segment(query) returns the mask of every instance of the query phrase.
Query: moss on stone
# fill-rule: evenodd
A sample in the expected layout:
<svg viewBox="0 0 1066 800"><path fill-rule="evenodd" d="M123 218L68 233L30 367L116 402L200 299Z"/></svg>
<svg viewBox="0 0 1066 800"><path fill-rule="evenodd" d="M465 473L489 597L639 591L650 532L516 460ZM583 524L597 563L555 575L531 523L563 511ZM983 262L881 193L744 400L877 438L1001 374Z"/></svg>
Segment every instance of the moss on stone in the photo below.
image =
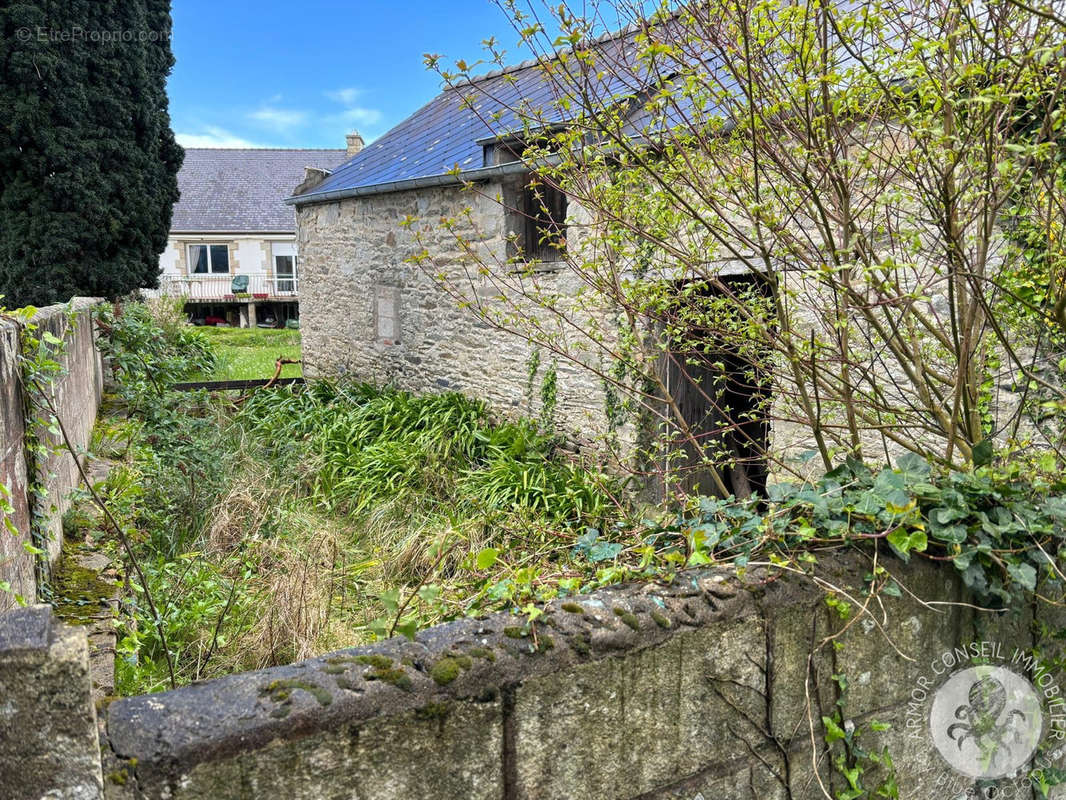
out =
<svg viewBox="0 0 1066 800"><path fill-rule="evenodd" d="M430 671L430 675L437 684L442 685L447 685L457 678L463 668L463 663L459 658L451 656L443 656L434 663ZM472 661L466 656L467 663L472 665Z"/></svg>
<svg viewBox="0 0 1066 800"><path fill-rule="evenodd" d="M622 622L635 631L640 631L640 623L638 618L631 612L619 607L614 607L613 612Z"/></svg>
<svg viewBox="0 0 1066 800"><path fill-rule="evenodd" d="M654 622L661 628L668 629L672 627L672 622L666 615L656 610L651 610L650 615Z"/></svg>
<svg viewBox="0 0 1066 800"><path fill-rule="evenodd" d="M415 710L415 715L418 719L444 721L452 711L452 704L445 701L443 702L432 702Z"/></svg>
<svg viewBox="0 0 1066 800"><path fill-rule="evenodd" d="M278 679L267 685L261 692L277 702L284 703L290 702L293 689L300 689L312 695L320 705L327 706L332 703L332 696L329 691L318 685L310 682L298 679Z"/></svg>
<svg viewBox="0 0 1066 800"><path fill-rule="evenodd" d="M333 656L326 659L326 664L334 666L339 665L351 665L356 663L360 663L354 656Z"/></svg>
<svg viewBox="0 0 1066 800"><path fill-rule="evenodd" d="M473 647L466 651L469 656L495 662L496 656L494 652L489 648L483 647Z"/></svg>
<svg viewBox="0 0 1066 800"><path fill-rule="evenodd" d="M75 506L70 509L63 515L61 524L64 538L73 541L77 541L81 540L83 536L82 532L95 527L93 521L85 511Z"/></svg>
<svg viewBox="0 0 1066 800"><path fill-rule="evenodd" d="M503 629L504 636L514 639L522 638L526 635L522 628L518 626L508 626Z"/></svg>
<svg viewBox="0 0 1066 800"><path fill-rule="evenodd" d="M573 602L564 602L561 606L562 610L572 614L585 614L585 609L580 604Z"/></svg>
<svg viewBox="0 0 1066 800"><path fill-rule="evenodd" d="M538 651L545 651L554 649L555 645L554 638L546 634L542 634L537 637L537 647Z"/></svg>
<svg viewBox="0 0 1066 800"><path fill-rule="evenodd" d="M378 669L390 669L393 665L393 659L380 654L370 654L366 655L361 655L355 658L359 663L372 666Z"/></svg>
<svg viewBox="0 0 1066 800"><path fill-rule="evenodd" d="M375 668L371 670L364 676L367 681L381 681L391 684L404 691L410 691L413 686L413 683L410 677L402 668L392 666L384 668Z"/></svg>
<svg viewBox="0 0 1066 800"><path fill-rule="evenodd" d="M99 572L85 567L77 563L75 552L64 555L53 574L50 584L53 599L52 604L57 617L68 624L77 625L90 625L101 611L103 606L114 596L115 588L113 584L101 578Z"/></svg>
<svg viewBox="0 0 1066 800"><path fill-rule="evenodd" d="M125 769L120 769L110 773L108 776L108 780L112 783L119 786L124 786L128 780L128 771Z"/></svg>
<svg viewBox="0 0 1066 800"><path fill-rule="evenodd" d="M573 638L570 642L571 648L576 651L579 655L586 656L590 654L591 650L589 639L587 634L583 634Z"/></svg>
<svg viewBox="0 0 1066 800"><path fill-rule="evenodd" d="M340 688L348 691L357 692L361 692L362 688L354 681L345 675L340 675L335 678L336 685Z"/></svg>

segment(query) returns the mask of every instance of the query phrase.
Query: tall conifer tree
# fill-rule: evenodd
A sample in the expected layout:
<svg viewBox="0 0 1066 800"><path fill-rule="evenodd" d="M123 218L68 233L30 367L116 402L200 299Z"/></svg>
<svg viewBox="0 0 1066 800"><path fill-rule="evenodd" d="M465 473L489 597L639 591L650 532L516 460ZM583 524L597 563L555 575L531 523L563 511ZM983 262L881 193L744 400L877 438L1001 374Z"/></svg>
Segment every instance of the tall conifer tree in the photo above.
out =
<svg viewBox="0 0 1066 800"><path fill-rule="evenodd" d="M157 286L158 255L165 248L173 204L178 196L176 177L183 155L170 127L165 83L174 62L170 45L170 0L38 0L0 5L0 291L7 306L61 302L75 295L117 297L140 287Z"/></svg>

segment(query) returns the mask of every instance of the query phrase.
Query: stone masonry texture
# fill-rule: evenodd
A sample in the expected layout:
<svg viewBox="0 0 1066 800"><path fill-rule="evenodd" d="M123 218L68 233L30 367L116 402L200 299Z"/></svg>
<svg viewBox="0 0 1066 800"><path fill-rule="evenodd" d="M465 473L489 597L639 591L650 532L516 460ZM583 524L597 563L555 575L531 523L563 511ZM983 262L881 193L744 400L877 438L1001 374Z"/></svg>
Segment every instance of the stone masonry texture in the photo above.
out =
<svg viewBox="0 0 1066 800"><path fill-rule="evenodd" d="M45 544L48 566L58 558L62 542L62 518L70 503L69 494L80 483L80 475L73 457L60 447L60 439L40 427L35 433L43 441L51 445L49 453L34 464L30 463L26 446L26 412L22 382L19 373L20 325L9 318L0 318L0 483L6 488L15 511L11 519L19 533L18 537L0 534L0 579L11 584L12 592L0 592L0 610L14 606L15 592L32 602L36 594L35 559L23 546L31 540L31 528L35 521ZM93 325L93 310L99 300L76 297L70 304L73 315L64 304L39 309L31 322L38 326L35 336L50 333L66 343L59 359L64 371L53 387L53 399L75 447L84 449L88 445L102 394L102 368ZM31 503L30 485L34 481L44 489L43 498Z"/></svg>
<svg viewBox="0 0 1066 800"><path fill-rule="evenodd" d="M529 393L531 345L518 335L492 328L442 288L436 278L443 273L476 293L479 302L493 305L500 292L488 278L480 278L457 235L489 261L506 259L507 244L500 183L489 183L472 192L453 187L391 193L297 208L298 240L301 262L301 322L305 375L314 376L344 375L377 383L389 383L413 392L457 391L488 401L495 409L535 416L539 411L540 374ZM557 369L558 420L562 431L586 438L604 428L604 391L596 370L603 367L590 352L588 369L560 358ZM572 297L579 287L568 271L541 275L544 285ZM426 249L433 260L421 266L406 261ZM546 352L541 354L541 374L552 357ZM450 229L440 222L446 218L456 220Z"/></svg>
<svg viewBox="0 0 1066 800"><path fill-rule="evenodd" d="M90 697L87 641L82 631L53 622L50 606L36 606L0 613L0 797L12 800L96 800L102 796L102 779L95 710Z"/></svg>
<svg viewBox="0 0 1066 800"><path fill-rule="evenodd" d="M420 632L412 642L401 637L279 668L240 674L160 694L116 700L107 708L103 774L107 798L345 798L351 800L500 798L504 800L665 800L669 798L808 800L845 789L826 749L821 719L839 706L847 721L867 728L862 745L878 752L886 746L894 761L901 799L939 798L947 768L926 737L909 735L913 690L936 656L980 638L1028 649L1035 619L1047 625L1061 624L1061 615L1045 607L993 615L969 605L952 568L880 559L903 589L900 597L880 596L876 611L857 614L850 624L825 605L825 591L808 578L753 569L743 577L713 569L683 573L669 586L639 583L551 602L532 628L518 615L503 613L448 623ZM860 597L871 563L867 555L855 553L822 560L819 578L851 597ZM846 675L849 689L842 694L833 675ZM887 731L867 727L873 721L889 723ZM839 647L826 641L835 632Z"/></svg>

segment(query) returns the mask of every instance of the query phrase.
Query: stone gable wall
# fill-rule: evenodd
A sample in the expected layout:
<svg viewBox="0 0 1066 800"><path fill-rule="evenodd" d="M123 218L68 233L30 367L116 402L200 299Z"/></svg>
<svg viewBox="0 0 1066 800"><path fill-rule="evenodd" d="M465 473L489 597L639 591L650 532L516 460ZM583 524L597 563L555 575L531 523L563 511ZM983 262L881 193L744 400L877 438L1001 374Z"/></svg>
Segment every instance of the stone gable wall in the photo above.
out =
<svg viewBox="0 0 1066 800"><path fill-rule="evenodd" d="M487 401L498 410L536 416L540 409L540 386L552 353L540 353L540 367L529 392L531 345L518 336L494 328L460 306L459 300L443 291L434 277L439 273L463 275L473 266L455 234L474 244L486 258L506 261L505 211L497 199L502 184L489 182L474 192L453 186L398 192L301 207L297 210L301 281L301 318L304 367L307 376L347 376L417 392L458 391ZM604 395L597 356L590 352L588 370L560 358L557 365L557 416L561 429L581 439L604 429ZM569 297L579 290L571 273L539 275L538 280ZM492 304L499 291L489 280L476 280L477 301ZM425 249L432 254L432 264L422 267L406 261ZM445 218L457 221L452 232L439 223Z"/></svg>

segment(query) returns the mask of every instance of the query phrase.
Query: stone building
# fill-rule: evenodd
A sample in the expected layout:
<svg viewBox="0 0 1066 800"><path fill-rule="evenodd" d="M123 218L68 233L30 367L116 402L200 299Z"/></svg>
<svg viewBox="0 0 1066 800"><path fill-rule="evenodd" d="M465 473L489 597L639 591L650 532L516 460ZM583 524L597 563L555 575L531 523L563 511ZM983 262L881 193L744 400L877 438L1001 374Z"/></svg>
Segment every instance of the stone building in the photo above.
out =
<svg viewBox="0 0 1066 800"><path fill-rule="evenodd" d="M548 368L554 370L555 425L580 443L610 431L623 452L635 442L648 420L631 418L618 430L606 377L613 365L602 340L594 340L579 314L599 315L595 336L609 337L616 309L608 302L596 307L596 293L571 266L599 219L544 182L538 183L521 151L532 138L566 128L566 99L579 95L558 85L560 71L534 61L450 87L320 182L306 182L287 202L295 206L302 265L303 356L307 375L347 375L418 392L455 390L487 400L493 407L535 416L542 411L538 390ZM770 268L741 253L750 243L701 257L700 269L685 273L664 262L641 276L683 296L711 290L708 275L718 284L749 281L755 304L772 296L769 326L788 320L788 343L800 348L765 360L773 376L748 378L748 397L730 396L728 410L743 409L728 420L699 387L741 384L728 344L700 367L686 372L687 354L666 344L669 356L655 366L673 401L658 421L695 421L703 442L728 441L721 482L696 488L721 494L765 487L768 462L797 476L859 448L869 460L893 460L902 453L950 441L949 459L958 437L934 399L913 402L932 380L969 392L958 354L936 334L949 326L942 243L936 221L917 213L904 234L885 237L873 212L861 224L898 270L891 281L866 282L850 305L869 314L837 315L831 269L812 268L836 242L815 240L801 258L773 256ZM624 120L623 130L647 143L653 125L643 101L656 81L642 72L633 37L623 34L598 42L605 69L586 68L579 80L596 82L600 100ZM894 172L913 143L881 119L865 120L863 153L881 169L853 170L850 198L887 212L898 211L920 193ZM472 305L498 310L516 302L504 288L522 280L568 307L567 320L532 305L520 311L544 330L541 349L470 310ZM1009 370L1003 370L987 403L997 437L1017 405ZM814 357L816 339L835 348L842 326L853 336L844 350L854 371L841 370L830 357ZM784 227L804 237L816 225L801 206ZM740 221L730 235L753 218L740 208L714 212L727 230L733 210ZM609 67L620 63L642 86L627 86ZM906 360L918 351L928 371L914 377ZM553 231L565 232L566 262L551 244ZM898 322L929 324L905 341ZM557 357L544 342L566 340L567 358ZM888 325L871 317L894 309L902 316ZM446 289L459 280L470 288L462 297ZM733 465L743 462L757 466L744 476ZM974 253L984 252L977 238L966 246ZM652 407L663 392L656 390L644 404ZM773 269L774 288L760 279ZM632 263L619 272L635 275ZM587 338L584 351L572 344ZM523 127L535 118L539 129Z"/></svg>
<svg viewBox="0 0 1066 800"><path fill-rule="evenodd" d="M347 149L188 148L178 178L180 198L175 206L167 246L160 258L160 294L188 298L186 309L192 320L219 319L245 326L272 319L278 324L286 319L298 317L299 271L294 214L283 201L310 169L314 173L328 172L361 149L362 137L353 132Z"/></svg>
<svg viewBox="0 0 1066 800"><path fill-rule="evenodd" d="M549 371L554 379L553 401L558 429L579 444L606 429L603 371L610 367L592 353L581 367L493 326L463 308L433 275L439 269L461 273L471 264L467 247L478 250L478 258L503 264L514 260L516 248L524 249L542 287L573 295L576 280L553 248L539 241L545 227L571 225L584 213L559 192L550 198L547 212L526 214L520 210L531 207L528 169L513 156L513 141L495 136L478 111L467 106L463 91L447 90L319 182L288 199L296 208L301 267L301 321L305 375L346 375L419 392L455 390L485 400L498 411L535 415L540 413L542 384ZM488 93L500 90L546 100L542 73L531 64L489 74L478 87ZM492 302L500 292L489 276L475 284L481 302ZM411 261L422 252L430 252L434 268L422 268ZM476 189L463 188L471 180Z"/></svg>

